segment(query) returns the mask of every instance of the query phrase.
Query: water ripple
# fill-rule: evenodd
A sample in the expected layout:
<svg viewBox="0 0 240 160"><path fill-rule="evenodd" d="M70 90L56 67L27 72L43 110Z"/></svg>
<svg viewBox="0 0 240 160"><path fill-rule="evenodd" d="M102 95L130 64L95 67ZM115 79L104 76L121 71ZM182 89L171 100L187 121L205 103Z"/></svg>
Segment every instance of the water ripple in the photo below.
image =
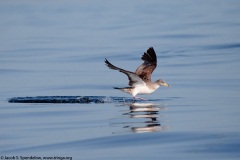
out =
<svg viewBox="0 0 240 160"><path fill-rule="evenodd" d="M210 45L203 46L202 48L208 50L212 50L227 49L231 49L240 48L240 43L233 43L231 44L224 44Z"/></svg>

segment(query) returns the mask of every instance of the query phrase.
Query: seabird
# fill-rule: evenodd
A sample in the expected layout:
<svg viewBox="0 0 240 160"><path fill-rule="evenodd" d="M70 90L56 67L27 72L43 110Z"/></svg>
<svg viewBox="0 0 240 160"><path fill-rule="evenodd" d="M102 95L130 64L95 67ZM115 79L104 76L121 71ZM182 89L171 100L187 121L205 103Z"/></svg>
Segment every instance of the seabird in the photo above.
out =
<svg viewBox="0 0 240 160"><path fill-rule="evenodd" d="M122 88L114 87L114 89L117 89L132 95L135 98L140 98L135 96L138 94L149 94L155 91L161 86L165 86L169 87L169 84L168 84L163 80L160 79L154 82L151 82L151 75L152 73L155 69L157 65L157 59L156 54L153 48L154 47L150 47L147 51L146 53L145 51L141 58L144 62L137 68L135 72L128 71L117 67L112 64L106 59L105 58L105 63L110 69L117 70L120 72L121 72L128 76L129 81L128 85L130 86Z"/></svg>

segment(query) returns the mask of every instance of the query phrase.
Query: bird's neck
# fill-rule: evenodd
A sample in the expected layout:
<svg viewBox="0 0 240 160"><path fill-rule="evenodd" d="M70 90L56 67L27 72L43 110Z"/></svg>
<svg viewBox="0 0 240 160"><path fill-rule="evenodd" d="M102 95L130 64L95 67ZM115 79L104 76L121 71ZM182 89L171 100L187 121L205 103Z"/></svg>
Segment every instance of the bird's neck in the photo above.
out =
<svg viewBox="0 0 240 160"><path fill-rule="evenodd" d="M158 89L160 86L155 82L151 82L150 88L154 90Z"/></svg>

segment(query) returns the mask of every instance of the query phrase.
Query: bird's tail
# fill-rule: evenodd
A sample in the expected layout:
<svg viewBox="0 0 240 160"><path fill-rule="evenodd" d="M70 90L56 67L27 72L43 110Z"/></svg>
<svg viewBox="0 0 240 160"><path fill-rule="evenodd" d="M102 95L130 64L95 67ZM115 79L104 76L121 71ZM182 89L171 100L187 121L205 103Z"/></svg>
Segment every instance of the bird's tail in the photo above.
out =
<svg viewBox="0 0 240 160"><path fill-rule="evenodd" d="M134 89L131 87L126 87L122 88L116 87L112 87L115 89L117 89L123 91L123 92L131 94L131 89Z"/></svg>

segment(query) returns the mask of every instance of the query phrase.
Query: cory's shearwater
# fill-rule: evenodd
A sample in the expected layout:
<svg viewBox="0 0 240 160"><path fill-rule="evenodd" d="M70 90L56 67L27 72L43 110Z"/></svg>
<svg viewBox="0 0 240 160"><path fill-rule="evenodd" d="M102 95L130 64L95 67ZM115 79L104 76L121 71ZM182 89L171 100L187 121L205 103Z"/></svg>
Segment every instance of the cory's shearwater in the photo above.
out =
<svg viewBox="0 0 240 160"><path fill-rule="evenodd" d="M157 65L157 59L156 54L152 46L147 50L148 51L143 54L141 59L144 61L136 70L135 72L128 71L117 67L112 64L106 59L105 58L105 63L110 69L117 70L127 75L129 80L129 84L128 82L129 87L120 88L116 87L113 88L116 89L117 89L130 94L134 97L134 99L139 97L136 97L137 94L149 94L155 91L161 86L165 86L169 87L169 84L168 84L163 80L160 79L154 82L151 82L151 75L152 73L155 69Z"/></svg>

